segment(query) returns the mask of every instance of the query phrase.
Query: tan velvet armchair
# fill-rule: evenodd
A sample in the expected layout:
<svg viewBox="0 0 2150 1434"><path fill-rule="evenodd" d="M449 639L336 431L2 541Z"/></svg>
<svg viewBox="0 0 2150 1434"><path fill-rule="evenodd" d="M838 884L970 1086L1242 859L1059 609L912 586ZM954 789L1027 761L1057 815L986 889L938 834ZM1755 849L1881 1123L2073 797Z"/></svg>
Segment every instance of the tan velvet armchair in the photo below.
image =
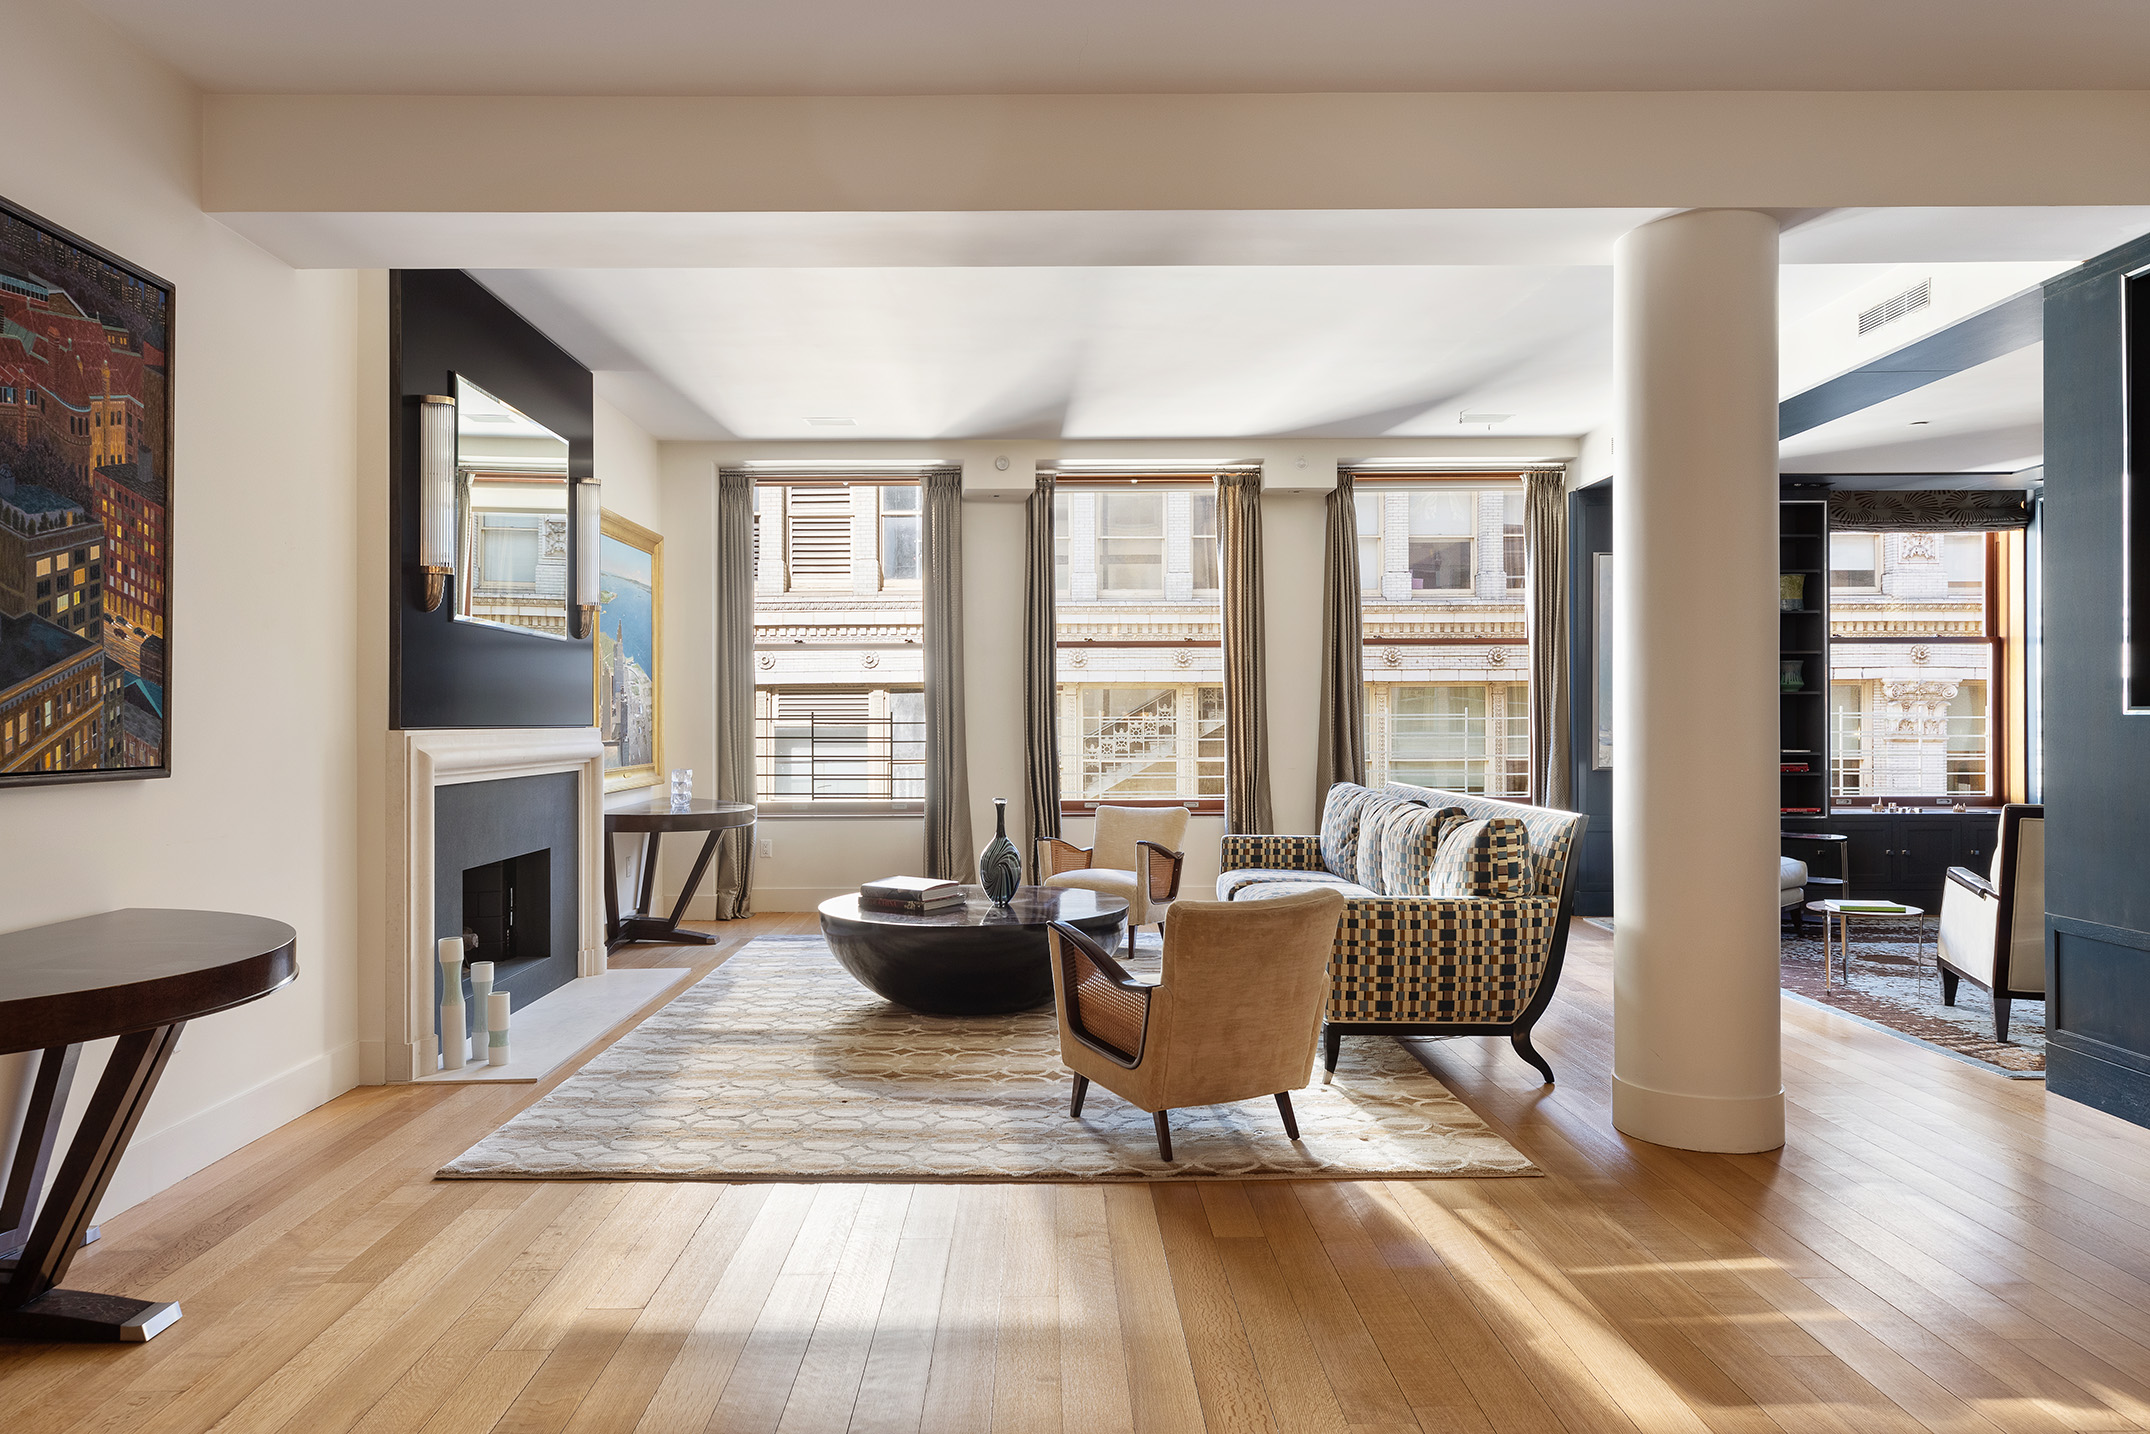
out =
<svg viewBox="0 0 2150 1434"><path fill-rule="evenodd" d="M1052 837L1038 842L1037 864L1042 886L1085 889L1128 901L1128 936L1131 944L1135 929L1152 923L1162 927L1179 889L1188 810L1178 806L1150 808L1098 806L1092 847L1084 849Z"/></svg>
<svg viewBox="0 0 2150 1434"><path fill-rule="evenodd" d="M1273 1096L1290 1139L1299 1139L1289 1093L1310 1081L1328 989L1328 964L1345 898L1331 890L1316 890L1258 903L1186 902L1177 905L1165 934L1162 976L1155 985L1135 979L1085 934L1064 922L1048 927L1062 1055L1074 1078L1070 1115L1079 1119L1092 1080L1153 1115L1160 1157L1172 1161L1168 1111Z"/></svg>

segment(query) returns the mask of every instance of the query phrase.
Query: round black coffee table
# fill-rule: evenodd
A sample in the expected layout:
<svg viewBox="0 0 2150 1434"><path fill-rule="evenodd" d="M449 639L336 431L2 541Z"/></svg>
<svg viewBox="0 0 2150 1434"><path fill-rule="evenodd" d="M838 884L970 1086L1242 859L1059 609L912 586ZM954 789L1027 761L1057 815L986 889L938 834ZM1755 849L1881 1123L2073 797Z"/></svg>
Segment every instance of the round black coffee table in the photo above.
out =
<svg viewBox="0 0 2150 1434"><path fill-rule="evenodd" d="M856 980L884 998L917 1012L940 1015L983 1015L1026 1010L1051 1003L1053 992L1045 927L1052 921L1066 921L1115 950L1128 907L1126 901L1085 890L1020 886L1008 908L996 908L977 886L967 886L964 905L924 916L860 910L856 894L832 898L819 906L822 929L834 954Z"/></svg>

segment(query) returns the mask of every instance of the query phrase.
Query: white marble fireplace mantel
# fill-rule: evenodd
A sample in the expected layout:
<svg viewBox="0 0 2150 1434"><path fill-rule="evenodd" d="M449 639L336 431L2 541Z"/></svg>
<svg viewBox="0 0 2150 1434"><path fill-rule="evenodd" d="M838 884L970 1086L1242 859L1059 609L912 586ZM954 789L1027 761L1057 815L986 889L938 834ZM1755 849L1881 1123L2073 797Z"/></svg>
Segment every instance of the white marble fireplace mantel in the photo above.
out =
<svg viewBox="0 0 2150 1434"><path fill-rule="evenodd" d="M377 1077L367 1060L366 1079L389 1083L406 1082L436 1069L439 1056L435 1031L435 788L442 786L562 772L577 773L578 833L576 876L578 978L603 974L607 969L603 930L602 851L603 750L597 728L401 730L388 732L386 937L361 971L361 990L378 993L381 1039Z"/></svg>

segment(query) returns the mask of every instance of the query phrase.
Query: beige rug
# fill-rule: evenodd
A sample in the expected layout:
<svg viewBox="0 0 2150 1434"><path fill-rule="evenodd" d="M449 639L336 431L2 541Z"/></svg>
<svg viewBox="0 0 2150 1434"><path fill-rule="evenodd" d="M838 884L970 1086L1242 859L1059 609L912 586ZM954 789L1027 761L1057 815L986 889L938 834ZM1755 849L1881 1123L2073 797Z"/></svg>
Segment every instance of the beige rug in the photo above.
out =
<svg viewBox="0 0 2150 1434"><path fill-rule="evenodd" d="M549 1094L440 1171L449 1178L742 1180L1057 1181L1206 1178L1494 1177L1540 1173L1392 1040L1348 1039L1333 1083L1293 1093L1303 1141L1286 1140L1274 1102L1264 1100L1173 1113L1175 1164L1158 1160L1150 1116L1094 1085L1081 1121L1067 1116L1070 1079L1060 1060L1052 1011L972 1018L924 1017L886 1003L851 980L818 938L766 937L756 939Z"/></svg>

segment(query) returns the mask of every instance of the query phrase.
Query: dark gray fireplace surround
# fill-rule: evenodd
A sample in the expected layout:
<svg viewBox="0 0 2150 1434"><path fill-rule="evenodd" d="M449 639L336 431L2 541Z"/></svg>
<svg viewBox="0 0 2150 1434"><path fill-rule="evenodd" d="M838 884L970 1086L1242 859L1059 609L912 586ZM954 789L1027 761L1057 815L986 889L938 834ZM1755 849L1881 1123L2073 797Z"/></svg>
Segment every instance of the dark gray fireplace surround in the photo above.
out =
<svg viewBox="0 0 2150 1434"><path fill-rule="evenodd" d="M578 973L577 912L578 778L573 771L438 786L435 790L435 939L461 935L466 927L463 905L466 870L540 851L549 851L549 941L546 955L507 960L481 949L471 959L496 959L495 990L508 991L515 1011L575 979Z"/></svg>

